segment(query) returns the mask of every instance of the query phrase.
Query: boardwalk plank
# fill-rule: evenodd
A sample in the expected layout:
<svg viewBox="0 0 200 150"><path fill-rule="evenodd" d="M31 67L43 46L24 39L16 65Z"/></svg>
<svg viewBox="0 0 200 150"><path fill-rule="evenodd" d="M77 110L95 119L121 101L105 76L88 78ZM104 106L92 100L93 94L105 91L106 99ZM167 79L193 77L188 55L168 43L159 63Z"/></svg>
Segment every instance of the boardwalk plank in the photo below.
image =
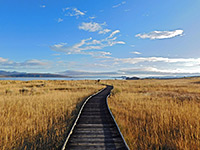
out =
<svg viewBox="0 0 200 150"><path fill-rule="evenodd" d="M126 144L121 135L116 124L111 115L106 103L107 97L110 93L113 87L108 85L105 89L96 95L91 97L87 102L84 107L78 120L76 125L63 150L127 150L129 149Z"/></svg>

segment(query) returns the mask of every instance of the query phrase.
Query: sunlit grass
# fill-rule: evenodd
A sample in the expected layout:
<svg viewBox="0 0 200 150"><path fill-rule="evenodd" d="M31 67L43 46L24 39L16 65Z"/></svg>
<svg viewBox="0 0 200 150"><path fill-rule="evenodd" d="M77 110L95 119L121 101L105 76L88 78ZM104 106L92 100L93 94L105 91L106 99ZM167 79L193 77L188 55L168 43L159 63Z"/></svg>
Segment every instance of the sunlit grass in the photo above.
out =
<svg viewBox="0 0 200 150"><path fill-rule="evenodd" d="M142 150L149 149L166 150L170 149L187 150L196 150L200 149L200 78L195 78L191 79L162 80L148 80L126 81L108 81L104 83L115 85L111 96L108 101L109 105L124 136L131 150Z"/></svg>
<svg viewBox="0 0 200 150"><path fill-rule="evenodd" d="M132 150L139 149L169 149L198 150L200 146L200 78L193 78L191 79L160 80L114 81L116 80L102 82L114 85L114 89L108 101L111 109L124 136L129 146ZM94 83L96 81L27 81L0 81L0 149L4 150L15 149L60 149L65 139L73 119L78 110L83 100L88 96L103 88L103 86Z"/></svg>
<svg viewBox="0 0 200 150"><path fill-rule="evenodd" d="M103 86L96 84L95 85L95 81L26 81L0 81L0 150L21 149L60 149L66 137L66 135L81 104L85 98L103 88Z"/></svg>

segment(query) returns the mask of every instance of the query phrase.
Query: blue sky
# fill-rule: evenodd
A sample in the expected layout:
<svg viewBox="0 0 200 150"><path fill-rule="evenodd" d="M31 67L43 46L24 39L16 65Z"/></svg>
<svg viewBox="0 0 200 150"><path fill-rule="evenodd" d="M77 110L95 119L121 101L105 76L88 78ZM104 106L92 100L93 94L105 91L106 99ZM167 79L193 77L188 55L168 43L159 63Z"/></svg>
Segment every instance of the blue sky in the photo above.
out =
<svg viewBox="0 0 200 150"><path fill-rule="evenodd" d="M13 71L38 72L48 72L52 73L65 72L67 74L74 74L82 72L85 73L99 73L106 72L110 75L126 75L130 76L134 75L141 76L186 75L199 75L200 73L200 12L200 0L169 0L165 1L161 0L97 0L30 0L6 1L0 0L0 70Z"/></svg>

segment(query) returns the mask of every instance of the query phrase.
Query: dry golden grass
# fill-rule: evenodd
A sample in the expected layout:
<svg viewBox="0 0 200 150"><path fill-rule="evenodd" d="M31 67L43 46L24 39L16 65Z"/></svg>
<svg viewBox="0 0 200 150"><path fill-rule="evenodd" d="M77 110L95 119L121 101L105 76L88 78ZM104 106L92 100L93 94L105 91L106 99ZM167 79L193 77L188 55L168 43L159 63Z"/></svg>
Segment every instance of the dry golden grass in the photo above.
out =
<svg viewBox="0 0 200 150"><path fill-rule="evenodd" d="M74 118L76 115L80 106L85 98L103 88L103 86L95 84L95 81L0 81L0 150L21 149L60 149L66 137L66 135L69 130Z"/></svg>
<svg viewBox="0 0 200 150"><path fill-rule="evenodd" d="M200 78L189 78L187 79L163 80L148 80L126 81L105 81L105 83L114 85L114 89L111 96L108 101L109 105L124 136L131 150L173 150L200 150Z"/></svg>

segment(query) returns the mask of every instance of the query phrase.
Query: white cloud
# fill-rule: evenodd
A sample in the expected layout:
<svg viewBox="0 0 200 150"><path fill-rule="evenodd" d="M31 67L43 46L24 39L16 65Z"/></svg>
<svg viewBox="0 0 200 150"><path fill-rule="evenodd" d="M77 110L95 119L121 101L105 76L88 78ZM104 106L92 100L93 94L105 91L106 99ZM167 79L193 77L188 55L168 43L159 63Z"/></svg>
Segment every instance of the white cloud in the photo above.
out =
<svg viewBox="0 0 200 150"><path fill-rule="evenodd" d="M76 8L73 9L75 13L74 15L77 16L81 15L81 16L85 15L85 12L82 12Z"/></svg>
<svg viewBox="0 0 200 150"><path fill-rule="evenodd" d="M115 70L116 75L121 76L123 75L128 76L137 76L141 77L156 76L191 76L200 75L200 58L178 58L156 57L150 57L128 58L115 58L110 55L112 54L108 52L92 51L94 52L82 51L81 52L96 58L101 58L99 59L95 59L95 62L86 65L94 65L92 68L91 70L98 70L99 68L97 65L96 68L94 64L98 64L100 66L109 66L105 69L107 70ZM74 68L78 65L77 69L78 68L83 68L87 70L88 68L83 66L85 65L84 63L82 67L81 64L76 64Z"/></svg>
<svg viewBox="0 0 200 150"><path fill-rule="evenodd" d="M105 24L101 24L94 22L87 22L89 23L84 22L79 26L80 27L78 28L86 31L93 32L99 31L103 29L102 26L103 25Z"/></svg>
<svg viewBox="0 0 200 150"><path fill-rule="evenodd" d="M177 69L161 69L154 67L143 67L137 68L138 67L134 68L130 68L122 69L117 72L122 73L126 75L133 76L138 75L142 77L155 76L185 76L196 75L200 75L199 70L191 69L175 68Z"/></svg>
<svg viewBox="0 0 200 150"><path fill-rule="evenodd" d="M138 38L146 39L148 38L153 40L158 39L163 39L172 38L178 36L182 36L184 31L182 30L176 30L172 31L153 31L149 33L139 34L138 34L134 37L140 37Z"/></svg>
<svg viewBox="0 0 200 150"><path fill-rule="evenodd" d="M62 18L58 18L58 23L63 22L63 19Z"/></svg>
<svg viewBox="0 0 200 150"><path fill-rule="evenodd" d="M113 71L104 72L86 71L79 70L79 71L68 70L64 72L60 73L62 74L70 76L108 76L113 76L115 77L120 76L118 77L124 76L128 76L132 77L133 76L146 77L155 76L153 77L171 76L169 77L183 76L200 75L199 71L197 70L179 69L181 68L173 69L161 69L154 67L134 67L130 68L126 68L120 69ZM95 64L87 64L87 67L97 68L101 67L106 68L110 67L107 65L97 63L93 63ZM84 68L86 68L85 66L81 66Z"/></svg>
<svg viewBox="0 0 200 150"><path fill-rule="evenodd" d="M48 61L44 61L35 59L29 60L23 62L11 61L11 60L0 57L0 66L2 69L11 68L17 69L18 68L28 68L26 67L30 68L43 67L48 67L50 63Z"/></svg>
<svg viewBox="0 0 200 150"><path fill-rule="evenodd" d="M99 31L98 34L105 34L111 31L110 29L103 29L103 26L107 25L106 24L106 22L102 23L102 24L94 22L87 22L89 23L83 22L80 26L79 24L79 29L91 32L95 32Z"/></svg>
<svg viewBox="0 0 200 150"><path fill-rule="evenodd" d="M62 44L57 44L49 47L54 51L65 52L67 54L85 54L92 55L92 56L96 53L92 52L93 53L86 51L89 50L100 50L106 47L110 47L115 45L118 44L125 44L125 42L121 41L116 41L117 37L113 37L113 36L121 31L117 30L113 32L112 32L109 37L99 40L94 39L90 38L81 40L82 41L78 43L73 45L74 46L65 46L67 45L60 43ZM105 57L105 55L109 55L109 53L102 52L104 53L98 52L98 56L100 54Z"/></svg>
<svg viewBox="0 0 200 150"><path fill-rule="evenodd" d="M49 64L49 63L39 60L35 59L31 59L33 60L28 60L22 63L19 64L22 66L45 66Z"/></svg>
<svg viewBox="0 0 200 150"><path fill-rule="evenodd" d="M72 8L66 7L68 8L63 8L63 11L68 13L65 14L65 16L77 16L75 17L79 18L79 16L84 16L86 13L86 11L81 11L76 8Z"/></svg>
<svg viewBox="0 0 200 150"><path fill-rule="evenodd" d="M126 1L124 1L121 3L113 6L113 8L116 8L122 5L126 4Z"/></svg>
<svg viewBox="0 0 200 150"><path fill-rule="evenodd" d="M115 58L115 61L124 63L133 64L141 63L146 62L157 62L172 63L182 63L182 65L184 65L183 63L187 64L186 65L190 64L190 67L192 64L192 66L200 64L200 58L173 58L157 57L140 57L138 58Z"/></svg>
<svg viewBox="0 0 200 150"><path fill-rule="evenodd" d="M130 53L134 54L139 55L142 53L135 51Z"/></svg>
<svg viewBox="0 0 200 150"><path fill-rule="evenodd" d="M40 5L41 8L45 8L47 6L45 5Z"/></svg>
<svg viewBox="0 0 200 150"><path fill-rule="evenodd" d="M57 48L61 48L66 45L68 44L66 43L61 43L53 45Z"/></svg>
<svg viewBox="0 0 200 150"><path fill-rule="evenodd" d="M111 31L110 29L104 29L98 32L100 34L105 34Z"/></svg>
<svg viewBox="0 0 200 150"><path fill-rule="evenodd" d="M94 51L90 52L83 52L80 54L90 55L95 58L102 58L106 59L111 58L111 54L112 55L110 52L98 51Z"/></svg>
<svg viewBox="0 0 200 150"><path fill-rule="evenodd" d="M88 18L90 19L95 19L96 17L95 16L91 16L91 17Z"/></svg>
<svg viewBox="0 0 200 150"><path fill-rule="evenodd" d="M133 76L137 75L145 77L150 76L191 76L200 75L200 58L176 58L156 57L149 57L129 58L117 58L111 57L111 58L106 60L106 59L100 62L106 65L106 64L110 64L115 71L117 67L118 71L118 74L129 76Z"/></svg>
<svg viewBox="0 0 200 150"><path fill-rule="evenodd" d="M67 8L63 8L63 12L64 12L70 9L68 6Z"/></svg>
<svg viewBox="0 0 200 150"><path fill-rule="evenodd" d="M110 34L109 38L112 38L115 34L120 33L120 30L116 30Z"/></svg>

